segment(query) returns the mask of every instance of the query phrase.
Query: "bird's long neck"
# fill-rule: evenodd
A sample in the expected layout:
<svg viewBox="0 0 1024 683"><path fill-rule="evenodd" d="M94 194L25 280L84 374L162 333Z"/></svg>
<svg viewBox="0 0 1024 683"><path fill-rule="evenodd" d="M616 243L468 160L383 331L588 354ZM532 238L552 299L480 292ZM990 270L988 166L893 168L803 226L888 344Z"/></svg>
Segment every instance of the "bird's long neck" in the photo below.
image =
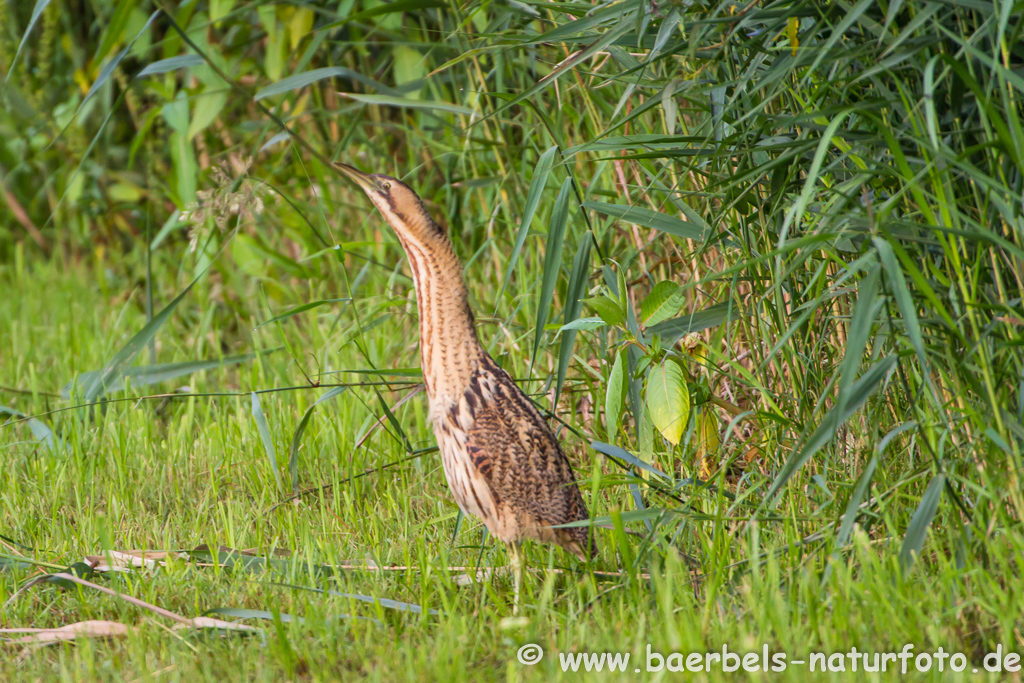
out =
<svg viewBox="0 0 1024 683"><path fill-rule="evenodd" d="M484 351L478 339L465 283L462 276L462 266L447 237L438 227L436 235L420 240L398 234L409 260L415 285L418 310L422 368L426 388L432 404L442 405L451 401L457 401L466 389Z"/></svg>

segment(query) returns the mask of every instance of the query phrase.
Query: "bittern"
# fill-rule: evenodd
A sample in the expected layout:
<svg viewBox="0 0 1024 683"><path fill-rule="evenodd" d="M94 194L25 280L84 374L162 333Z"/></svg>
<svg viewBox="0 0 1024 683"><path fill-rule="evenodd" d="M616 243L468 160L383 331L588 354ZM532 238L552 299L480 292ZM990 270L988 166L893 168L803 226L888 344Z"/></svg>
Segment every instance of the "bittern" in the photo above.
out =
<svg viewBox="0 0 1024 683"><path fill-rule="evenodd" d="M411 268L417 300L422 371L429 402L429 413L450 491L463 511L481 519L491 534L507 545L514 576L514 613L518 612L524 566L520 541L530 539L557 544L585 561L596 554L596 543L588 526L551 528L558 525L590 519L569 461L545 420L508 374L495 363L478 339L461 264L445 231L433 220L419 196L403 182L382 174L367 174L340 162L338 168L365 192L399 238Z"/></svg>

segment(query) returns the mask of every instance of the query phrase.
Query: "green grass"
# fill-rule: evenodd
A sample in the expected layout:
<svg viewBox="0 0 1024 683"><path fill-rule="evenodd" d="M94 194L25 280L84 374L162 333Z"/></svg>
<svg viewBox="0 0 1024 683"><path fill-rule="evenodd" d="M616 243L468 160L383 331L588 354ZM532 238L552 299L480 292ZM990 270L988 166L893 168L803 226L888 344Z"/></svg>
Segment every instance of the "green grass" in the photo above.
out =
<svg viewBox="0 0 1024 683"><path fill-rule="evenodd" d="M356 479L347 478L406 456L400 442L380 429L359 449L353 447L368 420L379 413L371 387L354 387L314 411L300 450L300 488L331 484L329 491L274 508L291 490L276 484L252 417L249 388L298 384L296 360L277 352L246 368L204 372L187 379L196 398L122 400L43 416L57 430L66 452L50 455L23 425L6 431L0 510L4 535L37 548L32 551L5 543L5 552L63 566L110 549L194 549L199 546L291 551L272 571L227 569L178 560L159 570L94 580L190 618L220 607L265 610L304 618L300 623L248 621L262 628L266 637L171 635L168 620L95 591L40 584L16 596L4 611L4 626L54 627L92 618L118 621L138 628L124 640L51 647L16 663L12 646L0 666L3 680L129 680L166 669L159 680L280 680L284 678L401 680L547 680L559 671L556 651L622 651L645 657L648 642L655 651L761 650L762 643L792 659L811 651L890 651L912 642L917 650L963 650L976 664L990 643L1009 643L1024 601L1014 576L1022 543L1019 535L995 535L984 563L936 554L903 579L898 565L899 543L886 535L854 533L851 549L823 584L815 567L820 544L767 556L757 571L732 574L724 568L746 556L748 536L726 512L686 526L683 548L700 557L704 572L693 572L672 553L651 555L642 579L594 575L559 551L528 545L532 572L522 623L510 620L511 579L505 573L472 585L458 585L459 567L507 566L504 548L490 540L481 547L480 523L466 519L455 538L456 514L435 453ZM20 274L5 268L0 280L11 291L19 281L38 283L0 301L0 316L13 322L0 333L5 360L3 382L31 393L4 398L16 408L65 406L45 393L85 368L97 367L144 322L138 293L105 297L88 267L39 264ZM302 414L323 389L304 388L260 397L280 460ZM160 336L160 358L194 357L200 339L186 316L173 319ZM409 314L367 333L382 358L408 358ZM422 393L395 413L414 448L432 445ZM300 345L328 329L334 315L321 310L290 321L280 333ZM407 602L438 615L417 614L275 584L282 583ZM616 471L571 434L565 442L583 477L591 467ZM597 571L618 572L622 561L610 532L602 532ZM331 367L359 366L363 358L354 346L327 341ZM7 600L36 573L14 569L0 572L0 599ZM528 669L514 660L519 646L540 643L548 653L540 665ZM310 570L320 565L360 565L369 561L390 571L351 569L329 578ZM263 314L254 296L237 314L242 336ZM193 314L219 308L209 283L197 286ZM613 493L600 495L593 506L596 516L629 502ZM880 524L898 535L902 521L883 517ZM791 668L781 679L804 680L807 670ZM300 282L295 296L321 297ZM279 332L254 332L271 346ZM382 392L392 404L403 392ZM183 381L160 386L169 393Z"/></svg>
<svg viewBox="0 0 1024 683"><path fill-rule="evenodd" d="M0 417L0 628L60 626L87 619L112 619L136 628L129 637L28 651L3 644L0 679L294 679L550 680L558 671L556 652L603 651L644 653L762 649L798 658L812 651L963 651L974 669L989 650L1024 651L1020 582L1024 405L1021 292L1024 288L1024 97L1021 3L657 3L403 3L401 14L372 1L316 3L41 2L33 29L31 4L0 1L0 161L0 401L14 412ZM399 244L359 194L330 171L330 158L407 179L447 229L465 266L480 334L492 354L552 416L599 524L601 553L593 567L533 544L524 620L510 620L511 579L504 573L462 586L463 568L507 566L504 553L472 518L459 521L439 466L418 385L415 298ZM171 633L172 621L95 590L29 581L110 549L194 550L201 546L252 549L273 568L208 566L196 552L157 571L89 579L189 618L222 608L272 611L305 620L250 620L264 636ZM516 663L516 650L532 641L549 653L536 668ZM410 603L417 612L294 586ZM806 679L806 667L750 677ZM569 678L668 678L592 673Z"/></svg>

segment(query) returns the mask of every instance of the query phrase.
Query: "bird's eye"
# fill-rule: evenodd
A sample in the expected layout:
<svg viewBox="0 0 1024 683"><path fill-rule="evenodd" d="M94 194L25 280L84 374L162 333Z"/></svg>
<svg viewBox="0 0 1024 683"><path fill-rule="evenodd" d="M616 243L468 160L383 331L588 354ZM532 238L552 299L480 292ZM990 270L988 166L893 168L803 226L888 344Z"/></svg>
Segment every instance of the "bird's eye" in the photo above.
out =
<svg viewBox="0 0 1024 683"><path fill-rule="evenodd" d="M392 185L388 182L383 182L381 186L383 190L390 190Z"/></svg>

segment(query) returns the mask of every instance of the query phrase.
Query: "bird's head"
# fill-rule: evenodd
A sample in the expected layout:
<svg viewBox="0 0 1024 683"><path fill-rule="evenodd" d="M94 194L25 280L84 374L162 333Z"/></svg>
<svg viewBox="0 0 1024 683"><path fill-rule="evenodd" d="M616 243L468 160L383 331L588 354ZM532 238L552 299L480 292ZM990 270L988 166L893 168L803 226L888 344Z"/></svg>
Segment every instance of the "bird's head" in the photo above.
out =
<svg viewBox="0 0 1024 683"><path fill-rule="evenodd" d="M445 238L444 232L432 218L420 198L411 188L401 181L383 174L367 174L349 165L337 162L336 167L363 190L399 237L405 240L413 240L421 244L425 244L440 237Z"/></svg>

